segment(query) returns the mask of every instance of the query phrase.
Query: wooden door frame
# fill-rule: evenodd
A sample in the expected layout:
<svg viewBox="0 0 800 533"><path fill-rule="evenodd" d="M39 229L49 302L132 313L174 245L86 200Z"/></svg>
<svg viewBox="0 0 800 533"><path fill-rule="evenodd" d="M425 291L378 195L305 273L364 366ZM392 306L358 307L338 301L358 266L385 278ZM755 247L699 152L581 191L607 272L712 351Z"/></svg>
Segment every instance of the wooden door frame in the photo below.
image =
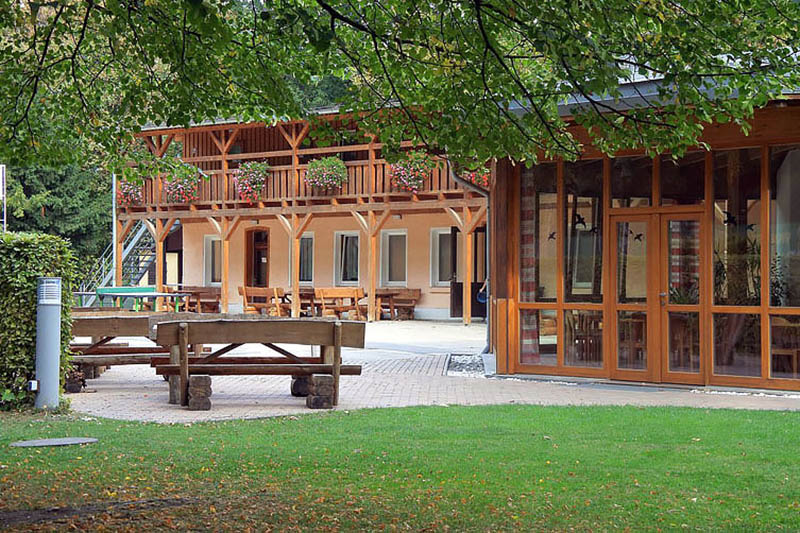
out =
<svg viewBox="0 0 800 533"><path fill-rule="evenodd" d="M704 338L711 333L710 326L707 322L706 315L709 292L709 287L704 273L708 267L708 260L704 245L707 231L704 212L701 210L690 213L663 213L658 216L659 235L661 243L660 260L660 277L658 285L658 293L664 293L667 299L665 305L661 304L660 296L657 302L658 318L661 333L659 342L661 382L680 383L701 385L707 382L706 371L709 355ZM698 272L700 288L698 303L684 306L669 303L669 282L670 270L668 261L670 248L669 246L668 223L673 220L682 221L697 221L699 225L699 241L698 250L699 268ZM697 373L681 372L669 372L669 315L670 311L679 312L684 311L698 314L699 368Z"/></svg>
<svg viewBox="0 0 800 533"><path fill-rule="evenodd" d="M271 239L269 227L261 226L256 226L245 229L244 233L245 239L245 254L244 277L244 285L248 286L252 280L253 272L253 268L254 248L252 238L253 233L258 232L265 232L267 235L267 257L268 259L266 277L266 287L269 287L269 270L271 255Z"/></svg>
<svg viewBox="0 0 800 533"><path fill-rule="evenodd" d="M608 267L610 275L609 295L606 299L607 313L607 327L608 333L606 345L608 350L609 374L612 379L640 381L660 382L660 363L659 330L658 295L659 283L654 283L649 274L653 272L658 280L661 239L657 238L659 233L657 229L659 215L650 211L641 210L636 214L610 214L608 231L609 259ZM648 239L646 252L647 256L646 267L648 271L646 299L646 304L621 304L617 302L618 290L617 267L618 256L616 232L616 224L621 222L643 222L647 224ZM644 311L647 317L646 328L647 364L645 370L622 369L618 368L618 357L619 341L617 316L619 311Z"/></svg>

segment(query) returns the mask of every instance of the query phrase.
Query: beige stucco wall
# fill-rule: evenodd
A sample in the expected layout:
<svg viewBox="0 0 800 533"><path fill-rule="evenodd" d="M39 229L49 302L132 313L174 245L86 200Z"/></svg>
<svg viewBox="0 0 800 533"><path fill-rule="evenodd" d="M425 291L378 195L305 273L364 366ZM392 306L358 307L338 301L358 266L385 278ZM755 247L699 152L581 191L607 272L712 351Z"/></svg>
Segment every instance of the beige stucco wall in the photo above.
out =
<svg viewBox="0 0 800 533"><path fill-rule="evenodd" d="M407 287L422 289L422 297L418 305L424 315L426 310L442 310L435 315L445 317L444 310L449 309L449 287L431 287L431 228L450 228L452 221L446 213L393 216L385 223L384 230L405 230L407 234ZM230 311L238 310L242 304L237 288L244 284L246 255L245 242L245 233L256 228L263 228L269 230L269 285L287 288L291 285L289 273L289 237L276 219L255 221L245 221L240 224L231 239L230 248L229 293ZM350 215L340 217L314 218L306 231L314 236L313 283L316 287L334 286L334 245L335 233L341 231L360 231L356 222ZM188 285L204 285L204 236L216 234L210 223L188 223L183 226L184 266L184 283ZM365 287L368 282L368 246L364 234L360 232L359 261L360 286ZM461 239L459 238L459 258L458 271L461 276ZM380 281L380 265L377 273Z"/></svg>

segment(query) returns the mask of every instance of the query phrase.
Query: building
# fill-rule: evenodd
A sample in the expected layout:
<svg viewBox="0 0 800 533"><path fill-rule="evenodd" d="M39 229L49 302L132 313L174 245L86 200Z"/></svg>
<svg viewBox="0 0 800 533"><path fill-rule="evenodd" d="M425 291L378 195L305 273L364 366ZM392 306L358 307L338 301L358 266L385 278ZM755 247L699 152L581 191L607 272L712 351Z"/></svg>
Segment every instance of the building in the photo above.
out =
<svg viewBox="0 0 800 533"><path fill-rule="evenodd" d="M382 157L382 145L375 142L341 141L332 146L320 146L308 122L296 121L271 124L222 122L185 128L147 128L138 135L154 155L161 158L169 149L181 151L183 161L200 169L207 178L200 181L197 201L170 201L164 190L168 176L156 176L143 184L141 202L119 206L116 219L117 237L116 285L123 284L123 244L138 220L147 225L155 243L155 285L162 290L168 280L173 285L220 287L222 312L241 312L240 286L279 287L297 294L305 287L360 286L366 290L370 318L376 317L375 288L402 287L421 290L414 317L436 319L462 315L465 322L486 312L474 297L486 277L485 197L456 181L443 159L415 194L397 190L392 184L389 165ZM310 160L332 155L340 157L347 165L348 181L339 191L327 192L311 188L303 179ZM232 180L239 165L252 159L270 164L270 176L256 201L242 201ZM355 133L355 125L333 113L318 117L338 133Z"/></svg>
<svg viewBox="0 0 800 533"><path fill-rule="evenodd" d="M701 137L711 151L698 148L675 160L668 154L650 158L642 149L607 158L588 147L576 162L546 161L530 168L507 161L498 162L491 200L491 306L493 347L500 373L591 377L637 381L800 390L800 108L792 99L773 103L756 111L749 136L732 124L709 124ZM575 127L577 137L587 139L586 133Z"/></svg>

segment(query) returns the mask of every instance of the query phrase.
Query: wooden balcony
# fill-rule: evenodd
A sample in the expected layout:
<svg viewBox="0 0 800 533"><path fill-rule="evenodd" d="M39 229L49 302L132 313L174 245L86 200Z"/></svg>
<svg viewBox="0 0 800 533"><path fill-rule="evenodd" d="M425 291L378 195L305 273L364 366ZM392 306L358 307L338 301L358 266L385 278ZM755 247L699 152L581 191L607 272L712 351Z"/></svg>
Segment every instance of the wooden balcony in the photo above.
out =
<svg viewBox="0 0 800 533"><path fill-rule="evenodd" d="M326 191L310 187L305 180L306 165L287 165L273 166L258 202L242 202L236 191L233 178L236 171L232 170L224 173L219 170L202 171L207 177L200 182L199 199L190 205L196 209L220 207L260 208L290 203L296 200L318 203L339 203L343 204L367 201L410 201L462 197L464 191L452 178L444 161L440 161L438 166L432 171L420 191L414 194L394 189L390 175L390 165L383 160L367 161L347 161L348 181L337 191ZM126 209L133 211L160 209L189 209L188 204L167 202L162 183L167 177L146 180L143 186L143 203Z"/></svg>

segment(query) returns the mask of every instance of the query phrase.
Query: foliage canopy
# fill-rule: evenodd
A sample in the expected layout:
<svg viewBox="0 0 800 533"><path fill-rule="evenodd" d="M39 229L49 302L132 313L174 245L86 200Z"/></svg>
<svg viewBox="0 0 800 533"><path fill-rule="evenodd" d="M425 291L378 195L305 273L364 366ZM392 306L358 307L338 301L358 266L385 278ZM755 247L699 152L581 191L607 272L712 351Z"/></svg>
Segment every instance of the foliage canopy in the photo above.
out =
<svg viewBox="0 0 800 533"><path fill-rule="evenodd" d="M506 155L525 161L543 153L574 158L580 147L567 130L566 113L591 130L592 142L606 152L633 146L680 151L697 142L702 122L733 120L745 126L754 109L798 86L799 4L792 0L578 0L520 2L513 0L277 0L273 2L220 0L56 0L47 3L0 0L0 74L0 157L8 161L65 159L84 156L74 148L96 146L124 157L131 133L149 123L179 125L225 117L244 121L307 117L312 100L297 89L331 77L348 81L339 85L341 108L359 113L365 128L393 147L404 137L470 162ZM645 92L633 86L626 100L623 84L644 79L659 80Z"/></svg>

